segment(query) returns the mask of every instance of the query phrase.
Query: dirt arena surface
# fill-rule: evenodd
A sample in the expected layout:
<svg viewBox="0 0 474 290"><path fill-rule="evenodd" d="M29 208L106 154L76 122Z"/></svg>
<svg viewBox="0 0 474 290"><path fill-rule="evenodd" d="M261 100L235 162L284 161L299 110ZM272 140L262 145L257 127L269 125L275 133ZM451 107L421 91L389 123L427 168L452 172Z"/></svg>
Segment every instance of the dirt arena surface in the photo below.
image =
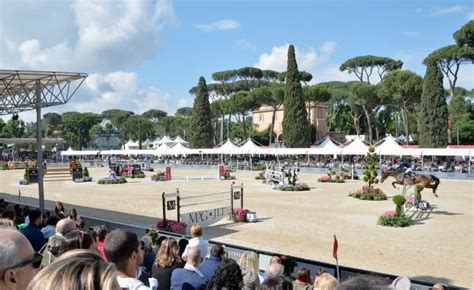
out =
<svg viewBox="0 0 474 290"><path fill-rule="evenodd" d="M257 223L232 223L225 220L204 230L206 238L304 258L333 263L332 252L333 233L337 235L339 242L339 256L341 265L406 276L421 280L447 283L474 289L474 180L442 180L438 190L439 198L434 197L429 189L423 190L423 199L431 203L433 209L415 219L415 224L406 228L393 228L377 226L377 218L385 211L395 209L391 196L401 193L401 189L392 189L390 177L380 188L390 197L387 201L361 201L347 196L349 191L354 191L363 185L363 181L349 181L344 184L317 183L318 174L301 174L298 178L312 188L308 192L285 192L274 190L255 178L258 172L242 171L234 173L238 183L245 183L244 207L256 211L259 219ZM161 192L172 192L178 187L183 196L216 192L228 192L231 182L214 180L190 181L151 182L149 172L146 179L129 179L129 183L122 185L98 185L94 183L74 183L70 181L45 181L45 200L60 200L66 203L111 211L161 218ZM19 188L25 197L37 197L37 185L19 186L17 181L23 177L23 170L0 171L0 192L17 195ZM173 168L173 175L216 175L218 170ZM109 174L106 168L89 168L90 175L96 180ZM228 205L224 202L202 205L198 209L213 208ZM134 223L125 219L122 223ZM100 214L101 219L108 217ZM186 208L183 212L192 211Z"/></svg>

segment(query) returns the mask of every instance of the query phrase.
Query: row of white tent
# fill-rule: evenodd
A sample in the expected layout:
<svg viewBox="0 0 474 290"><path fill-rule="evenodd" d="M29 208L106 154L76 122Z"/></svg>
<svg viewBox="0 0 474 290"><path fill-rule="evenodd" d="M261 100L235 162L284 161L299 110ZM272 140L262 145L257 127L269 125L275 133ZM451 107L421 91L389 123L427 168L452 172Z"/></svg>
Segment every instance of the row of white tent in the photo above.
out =
<svg viewBox="0 0 474 290"><path fill-rule="evenodd" d="M146 140L142 142L142 148L151 148L155 149L158 148L163 145L168 145L166 146L171 147L177 144L187 145L188 141L184 140L181 136L178 135L175 139L171 139L169 136L165 136L161 138L157 138L153 141L146 139ZM128 142L124 144L124 149L128 150L131 149L138 149L139 147L139 141L137 141L129 140Z"/></svg>
<svg viewBox="0 0 474 290"><path fill-rule="evenodd" d="M169 146L166 142L156 149L144 149L104 150L100 151L96 150L77 151L70 148L66 151L61 152L61 155L67 156L104 155L142 155L165 156L209 155L311 155L365 155L368 151L369 146L361 140L356 138L349 143L342 146L336 145L330 138L326 138L317 147L303 148L273 148L257 146L250 138L240 147L228 140L218 148L200 149L193 149L186 147L183 143L178 142L173 146ZM399 145L394 137L389 136L376 145L376 154L383 156L454 156L467 157L474 156L474 149L464 148L406 148Z"/></svg>

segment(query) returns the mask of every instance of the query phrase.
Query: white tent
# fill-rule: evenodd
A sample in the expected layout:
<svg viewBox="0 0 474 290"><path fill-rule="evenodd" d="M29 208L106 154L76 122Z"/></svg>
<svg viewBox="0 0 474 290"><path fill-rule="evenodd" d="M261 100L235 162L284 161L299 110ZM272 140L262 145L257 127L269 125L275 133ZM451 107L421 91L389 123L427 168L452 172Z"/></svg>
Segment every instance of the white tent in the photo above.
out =
<svg viewBox="0 0 474 290"><path fill-rule="evenodd" d="M168 152L173 148L167 144L169 143L163 143L161 146L154 150L155 151L155 155L159 156L162 155L167 155L169 154Z"/></svg>
<svg viewBox="0 0 474 290"><path fill-rule="evenodd" d="M134 143L136 142L132 142L134 141L130 139L124 146L124 149L130 149L136 146L139 146Z"/></svg>
<svg viewBox="0 0 474 290"><path fill-rule="evenodd" d="M173 142L178 143L182 143L180 144L187 145L188 143L189 142L185 140L178 135L173 141Z"/></svg>
<svg viewBox="0 0 474 290"><path fill-rule="evenodd" d="M327 136L327 137L323 139L317 147L313 147L309 148L307 153L310 155L339 155L341 152L342 148L337 145L333 142L329 136Z"/></svg>
<svg viewBox="0 0 474 290"><path fill-rule="evenodd" d="M217 153L222 154L236 155L240 154L240 152L239 147L234 144L229 138L226 142L217 149Z"/></svg>
<svg viewBox="0 0 474 290"><path fill-rule="evenodd" d="M239 151L240 149L241 154L253 154L251 155L258 154L265 154L265 150L264 150L258 146L249 138L245 144L241 146L240 145Z"/></svg>
<svg viewBox="0 0 474 290"><path fill-rule="evenodd" d="M142 148L148 148L152 145L152 141L151 141L148 139L146 139L142 144Z"/></svg>
<svg viewBox="0 0 474 290"><path fill-rule="evenodd" d="M64 151L61 152L61 155L64 156L93 156L98 154L100 152L97 150L82 150L78 151L74 150L73 151L71 147L68 150Z"/></svg>
<svg viewBox="0 0 474 290"><path fill-rule="evenodd" d="M342 154L345 155L364 155L367 153L368 149L369 146L368 146L361 140L357 138L356 138L344 147L342 149Z"/></svg>
<svg viewBox="0 0 474 290"><path fill-rule="evenodd" d="M405 149L397 143L396 139L393 136L389 135L382 140L376 148L376 153L380 155L400 156L404 155Z"/></svg>
<svg viewBox="0 0 474 290"><path fill-rule="evenodd" d="M178 143L171 148L166 150L166 154L173 155L186 155L191 153L190 149L186 147L181 143L178 142Z"/></svg>

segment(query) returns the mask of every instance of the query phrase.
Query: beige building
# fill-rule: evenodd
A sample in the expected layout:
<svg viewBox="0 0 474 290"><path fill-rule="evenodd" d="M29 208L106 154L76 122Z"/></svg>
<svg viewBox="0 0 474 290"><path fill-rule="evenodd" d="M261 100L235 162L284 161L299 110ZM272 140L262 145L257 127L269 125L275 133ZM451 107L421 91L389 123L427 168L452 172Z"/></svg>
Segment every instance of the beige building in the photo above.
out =
<svg viewBox="0 0 474 290"><path fill-rule="evenodd" d="M327 134L326 118L327 106L323 104L319 104L311 107L308 111L311 123L316 126L317 134L318 139L324 138ZM254 111L252 117L253 125L256 131L260 132L266 129L271 125L273 110L271 107L265 106L261 106L258 110ZM284 113L284 109L282 105L276 113L275 120L274 131L277 137L282 134L282 125Z"/></svg>

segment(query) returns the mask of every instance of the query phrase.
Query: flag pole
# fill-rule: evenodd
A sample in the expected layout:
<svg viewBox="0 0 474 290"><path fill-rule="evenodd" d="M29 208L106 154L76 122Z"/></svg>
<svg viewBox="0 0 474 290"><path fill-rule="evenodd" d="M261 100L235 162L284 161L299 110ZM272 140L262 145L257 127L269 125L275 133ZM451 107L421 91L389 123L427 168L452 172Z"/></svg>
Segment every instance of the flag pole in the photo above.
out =
<svg viewBox="0 0 474 290"><path fill-rule="evenodd" d="M340 283L340 274L339 270L338 257L337 253L338 249L338 241L336 237L336 235L334 235L333 250L333 256L336 260L336 277L339 283Z"/></svg>

